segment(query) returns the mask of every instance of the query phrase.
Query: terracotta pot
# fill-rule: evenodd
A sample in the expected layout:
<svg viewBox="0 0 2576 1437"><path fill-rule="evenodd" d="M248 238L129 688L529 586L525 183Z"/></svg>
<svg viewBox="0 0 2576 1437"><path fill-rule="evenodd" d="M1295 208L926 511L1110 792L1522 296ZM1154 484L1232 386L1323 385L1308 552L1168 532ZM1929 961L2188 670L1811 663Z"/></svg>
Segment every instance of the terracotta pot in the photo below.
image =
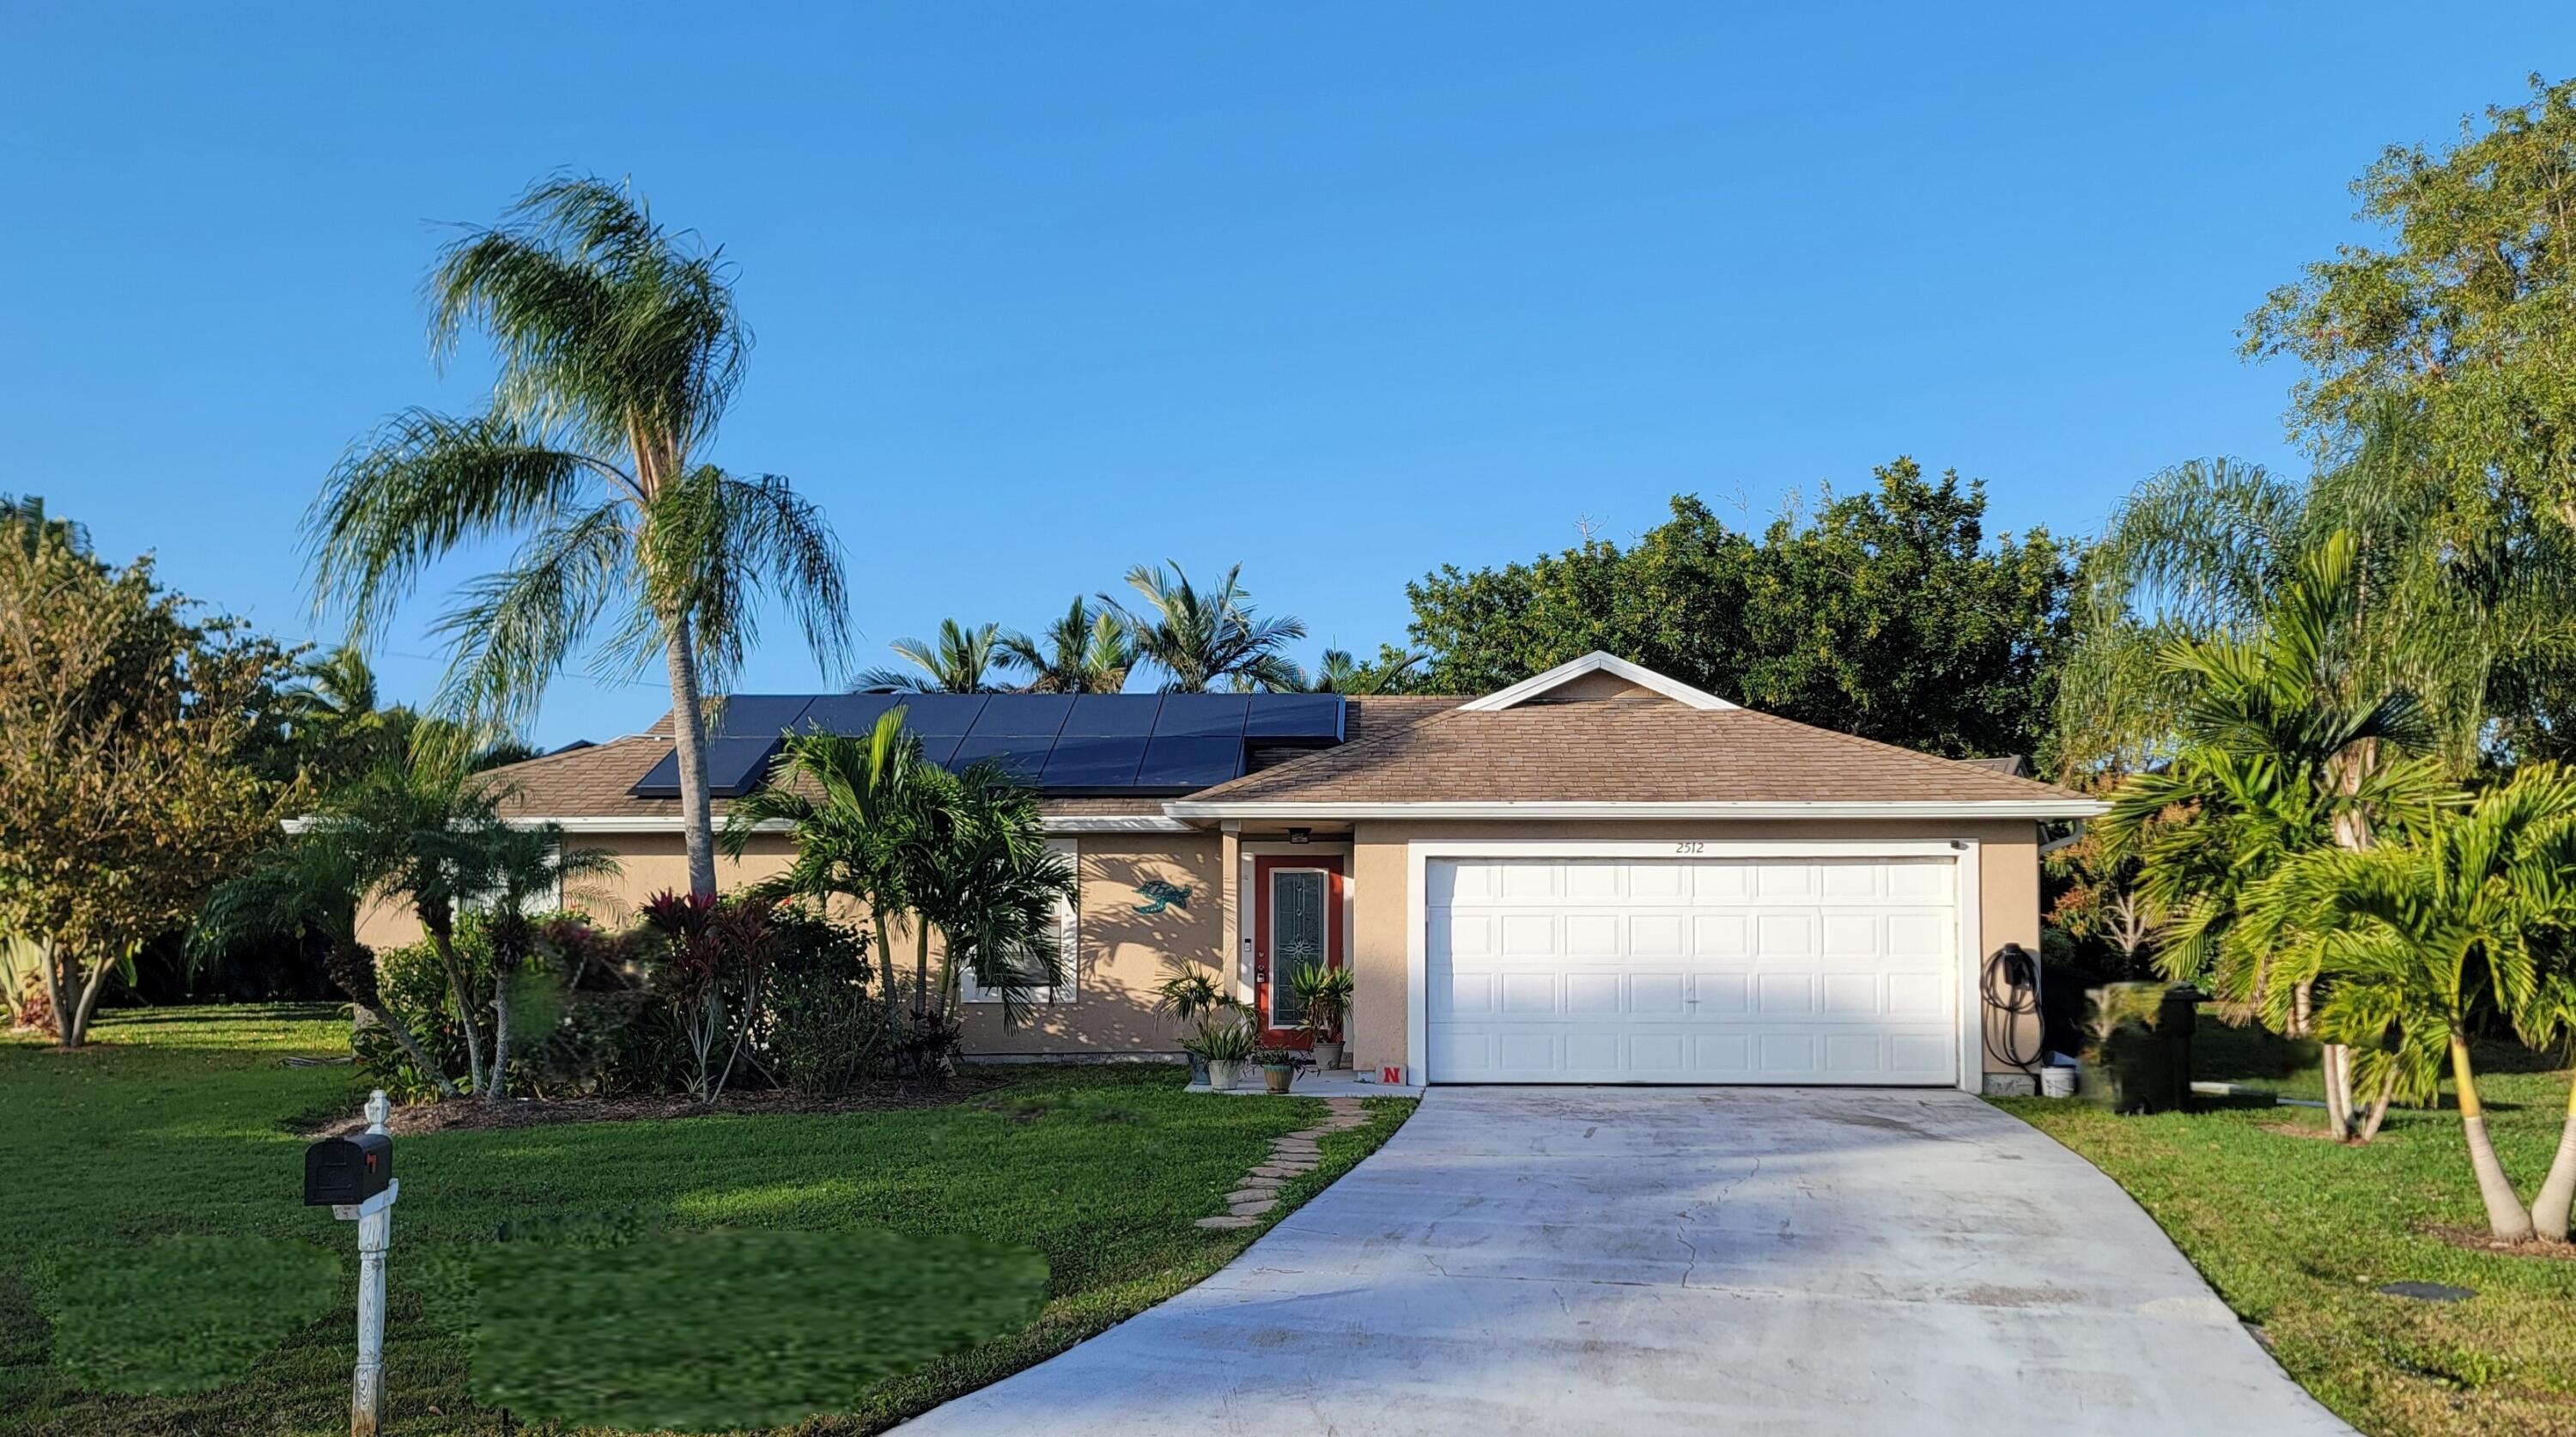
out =
<svg viewBox="0 0 2576 1437"><path fill-rule="evenodd" d="M1290 1091L1295 1073L1294 1065L1281 1064L1277 1065L1265 1065L1263 1070L1268 1093L1284 1094Z"/></svg>
<svg viewBox="0 0 2576 1437"><path fill-rule="evenodd" d="M1206 1063L1209 1087L1215 1091L1225 1091L1234 1088L1238 1080L1240 1064L1234 1060L1211 1060Z"/></svg>

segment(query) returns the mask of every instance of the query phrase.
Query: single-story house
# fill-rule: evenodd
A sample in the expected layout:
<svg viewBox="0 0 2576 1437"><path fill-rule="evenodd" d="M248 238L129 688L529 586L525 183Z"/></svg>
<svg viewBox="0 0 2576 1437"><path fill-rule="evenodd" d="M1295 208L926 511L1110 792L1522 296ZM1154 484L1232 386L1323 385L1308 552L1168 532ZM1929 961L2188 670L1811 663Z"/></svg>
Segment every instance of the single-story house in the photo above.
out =
<svg viewBox="0 0 2576 1437"><path fill-rule="evenodd" d="M1076 861L1080 892L1065 916L1071 979L1017 1029L970 993L966 1055L987 1060L1177 1056L1180 1027L1154 1011L1155 990L1174 960L1212 965L1266 1024L1285 1030L1284 975L1303 960L1352 968L1351 1061L1360 1072L1412 1083L1890 1084L2029 1087L1994 1050L2034 1047L2036 1018L1990 1002L1987 970L2005 945L2040 947L2040 852L2051 828L2101 812L2095 799L2021 776L2013 764L1945 760L1760 713L1598 652L1484 697L1277 695L744 695L725 705L709 757L718 803L757 784L784 731L815 727L858 732L896 703L937 762L1002 757L1037 785L1051 836ZM623 859L621 877L570 902L611 914L687 881L668 720L657 730L509 766L515 816L550 820ZM719 881L751 881L786 864L789 837L761 832ZM375 914L369 942L409 941L403 915Z"/></svg>

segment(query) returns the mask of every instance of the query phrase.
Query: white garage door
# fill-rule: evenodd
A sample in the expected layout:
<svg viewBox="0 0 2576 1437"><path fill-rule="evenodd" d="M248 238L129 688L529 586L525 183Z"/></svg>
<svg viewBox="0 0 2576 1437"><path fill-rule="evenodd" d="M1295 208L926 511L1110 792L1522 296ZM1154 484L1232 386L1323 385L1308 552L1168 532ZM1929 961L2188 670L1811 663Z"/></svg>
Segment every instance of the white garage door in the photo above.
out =
<svg viewBox="0 0 2576 1437"><path fill-rule="evenodd" d="M1957 1066L1956 867L1950 859L1651 859L1554 860L1514 858L1435 860L1427 864L1429 1078L1435 1082L1952 1084Z"/></svg>

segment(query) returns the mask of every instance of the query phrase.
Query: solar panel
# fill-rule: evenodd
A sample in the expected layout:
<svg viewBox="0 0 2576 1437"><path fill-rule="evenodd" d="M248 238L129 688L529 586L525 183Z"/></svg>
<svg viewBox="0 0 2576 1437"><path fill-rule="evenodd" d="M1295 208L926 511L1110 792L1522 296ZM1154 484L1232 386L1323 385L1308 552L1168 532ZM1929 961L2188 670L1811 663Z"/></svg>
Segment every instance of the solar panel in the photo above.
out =
<svg viewBox="0 0 2576 1437"><path fill-rule="evenodd" d="M970 737L1002 736L1053 740L1063 727L1075 701L1075 696L1055 694L1003 694L989 697L968 733Z"/></svg>
<svg viewBox="0 0 2576 1437"><path fill-rule="evenodd" d="M706 744L706 771L710 794L720 797L738 797L755 790L766 776L768 764L782 744L778 735L763 737L718 736ZM635 797L676 798L680 796L677 751L666 755L629 790Z"/></svg>
<svg viewBox="0 0 2576 1437"><path fill-rule="evenodd" d="M1164 696L1153 694L1087 694L1076 697L1060 733L1063 738L1092 737L1132 737L1141 739L1151 733Z"/></svg>
<svg viewBox="0 0 2576 1437"><path fill-rule="evenodd" d="M1107 790L1132 789L1149 740L1141 735L1107 736L1064 736L1058 737L1037 780L1039 788L1052 791Z"/></svg>
<svg viewBox="0 0 2576 1437"><path fill-rule="evenodd" d="M1149 742L1135 780L1138 788L1188 791L1227 781L1244 773L1244 746L1239 736L1156 736Z"/></svg>
<svg viewBox="0 0 2576 1437"><path fill-rule="evenodd" d="M1166 694L1153 729L1154 737L1183 736L1240 738L1243 734L1250 704L1249 695L1191 694Z"/></svg>
<svg viewBox="0 0 2576 1437"><path fill-rule="evenodd" d="M780 695L736 694L724 701L718 712L712 733L724 736L747 737L772 737L795 726L815 700L813 695Z"/></svg>
<svg viewBox="0 0 2576 1437"><path fill-rule="evenodd" d="M1344 736L1345 699L1336 694L1269 694L1252 696L1245 732L1247 738L1279 742L1339 743Z"/></svg>
<svg viewBox="0 0 2576 1437"><path fill-rule="evenodd" d="M901 703L906 696L882 694L842 694L820 696L813 699L800 720L801 726L807 730L858 736L868 733L882 714Z"/></svg>
<svg viewBox="0 0 2576 1437"><path fill-rule="evenodd" d="M987 702L987 696L979 694L924 693L894 695L895 703L906 711L905 725L926 738L933 736L961 737L970 732Z"/></svg>
<svg viewBox="0 0 2576 1437"><path fill-rule="evenodd" d="M997 762L1021 781L1034 783L1047 762L1057 740L1050 736L969 735L959 742L954 752L945 762L952 769L961 771L973 763L989 759Z"/></svg>

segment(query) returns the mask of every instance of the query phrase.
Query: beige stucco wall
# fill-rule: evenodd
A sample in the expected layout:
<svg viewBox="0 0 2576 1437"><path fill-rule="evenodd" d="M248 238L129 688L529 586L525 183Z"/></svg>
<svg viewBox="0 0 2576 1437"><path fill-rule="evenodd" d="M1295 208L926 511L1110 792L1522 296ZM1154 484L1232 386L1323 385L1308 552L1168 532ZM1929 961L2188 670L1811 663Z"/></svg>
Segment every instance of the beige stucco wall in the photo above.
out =
<svg viewBox="0 0 2576 1437"><path fill-rule="evenodd" d="M1080 835L1076 996L1071 1003L1042 1006L1031 1024L1006 1030L998 1005L968 1005L964 1046L969 1055L1003 1056L1172 1054L1178 1051L1179 1025L1151 1011L1167 954L1215 965L1240 951L1241 897L1224 878L1242 847L1231 835L1201 834ZM1418 840L1767 841L1854 839L1975 840L1980 846L1982 952L1966 956L1975 964L2007 941L2038 951L2040 918L2036 827L2028 822L1498 823L1368 823L1356 826L1347 864L1355 993L1350 1023L1351 1062L1362 1071L1407 1061L1407 844ZM618 854L624 871L575 896L571 906L622 922L652 893L686 887L685 853L678 834L585 836L585 842ZM784 868L791 850L784 835L761 835L739 861L719 860L719 883L728 887ZM361 939L380 948L419 940L418 926L407 910L371 912L362 922ZM1140 915L1139 885L1158 880L1189 888L1189 906ZM914 956L909 934L895 933L893 957L907 971ZM2036 1018L2024 1020L2025 1046L2036 1046Z"/></svg>
<svg viewBox="0 0 2576 1437"><path fill-rule="evenodd" d="M619 873L585 881L565 894L565 906L590 914L604 922L621 924L631 920L642 904L661 891L686 892L689 885L683 835L674 833L574 834L567 840L576 846L605 850L620 862ZM748 839L740 861L717 855L718 887L729 888L771 876L785 868L792 858L793 844L785 834L755 834ZM420 942L424 935L408 905L378 903L360 916L359 940L378 950Z"/></svg>
<svg viewBox="0 0 2576 1437"><path fill-rule="evenodd" d="M1408 945L1413 917L1407 910L1408 844L1417 841L1518 841L1539 840L1740 842L1891 839L1975 841L1980 846L1981 953L1965 956L1974 964L2007 941L2038 952L2040 920L2036 825L2026 822L1811 822L1737 823L1521 822L1361 823L1354 830L1353 872L1359 896L1354 921L1354 996L1350 1035L1352 1064L1363 1070L1406 1062ZM2037 1019L2031 1018L2025 1030L2035 1047ZM1987 1070L2002 1067L1989 1056Z"/></svg>
<svg viewBox="0 0 2576 1437"><path fill-rule="evenodd" d="M1212 965L1224 950L1225 905L1220 886L1222 842L1217 834L1111 836L1079 835L1078 945L1080 953L1074 1002L1035 1008L1036 1021L1006 1030L998 1004L968 1006L963 1047L970 1056L1178 1054L1180 1025L1153 1012L1156 986L1163 980L1165 955L1183 955ZM1188 906L1171 905L1158 915L1137 912L1149 904L1137 887L1157 880L1189 889Z"/></svg>

